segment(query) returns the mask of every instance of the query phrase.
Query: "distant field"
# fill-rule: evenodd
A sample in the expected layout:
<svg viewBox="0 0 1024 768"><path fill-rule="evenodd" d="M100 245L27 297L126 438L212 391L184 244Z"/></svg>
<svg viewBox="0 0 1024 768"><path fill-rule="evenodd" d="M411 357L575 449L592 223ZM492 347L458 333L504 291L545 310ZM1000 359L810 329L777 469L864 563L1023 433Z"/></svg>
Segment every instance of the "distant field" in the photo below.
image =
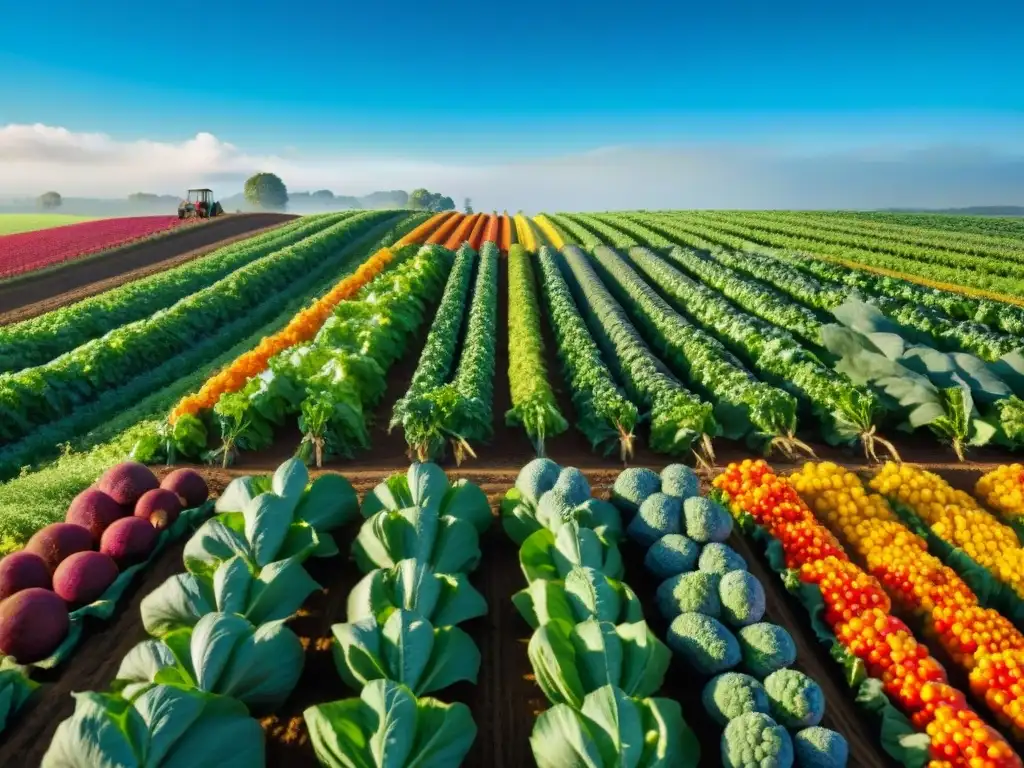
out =
<svg viewBox="0 0 1024 768"><path fill-rule="evenodd" d="M94 220L94 217L59 214L0 214L0 235L5 235L51 228L61 226Z"/></svg>

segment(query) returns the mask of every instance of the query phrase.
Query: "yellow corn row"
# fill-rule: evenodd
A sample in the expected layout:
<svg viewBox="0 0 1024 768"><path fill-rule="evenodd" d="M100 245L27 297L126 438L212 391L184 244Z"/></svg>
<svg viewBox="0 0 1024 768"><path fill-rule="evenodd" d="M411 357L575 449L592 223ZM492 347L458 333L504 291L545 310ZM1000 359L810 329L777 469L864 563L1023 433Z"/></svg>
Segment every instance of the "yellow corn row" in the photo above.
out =
<svg viewBox="0 0 1024 768"><path fill-rule="evenodd" d="M514 218L519 243L529 252L536 252L537 248L537 244L533 229L527 217L521 214L516 214Z"/></svg>
<svg viewBox="0 0 1024 768"><path fill-rule="evenodd" d="M560 250L564 246L565 242L550 220L544 214L533 217L533 221L540 230L543 235L555 249Z"/></svg>

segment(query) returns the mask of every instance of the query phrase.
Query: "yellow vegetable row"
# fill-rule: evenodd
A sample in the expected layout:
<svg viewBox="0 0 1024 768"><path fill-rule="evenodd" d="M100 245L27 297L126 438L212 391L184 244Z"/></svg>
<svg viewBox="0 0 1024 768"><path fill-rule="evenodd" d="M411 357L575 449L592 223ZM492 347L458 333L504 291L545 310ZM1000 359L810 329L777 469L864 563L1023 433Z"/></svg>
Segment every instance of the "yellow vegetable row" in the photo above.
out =
<svg viewBox="0 0 1024 768"><path fill-rule="evenodd" d="M1015 463L1010 465L1003 465L983 476L976 484L975 493L991 507L999 511L1006 520L1013 522L1024 521L1024 465Z"/></svg>
<svg viewBox="0 0 1024 768"><path fill-rule="evenodd" d="M900 501L914 512L931 530L936 536L951 545L961 549L978 564L984 567L997 579L1008 586L1020 597L1024 598L1024 550L1014 530L983 509L974 498L965 492L953 489L943 478L935 474L906 464L898 465L889 461L871 481L871 487L883 495Z"/></svg>
<svg viewBox="0 0 1024 768"><path fill-rule="evenodd" d="M877 578L896 607L919 617L957 664L969 671L972 690L985 700L999 720L1024 733L1024 690L1020 673L1024 668L1024 635L997 611L982 607L970 587L951 569L927 551L926 542L905 526L882 495L868 492L856 474L831 462L808 463L790 478L796 491L848 549L856 553L870 574Z"/></svg>
<svg viewBox="0 0 1024 768"><path fill-rule="evenodd" d="M539 215L532 218L534 222L544 236L556 250L560 250L564 246L565 242L552 222L545 215Z"/></svg>

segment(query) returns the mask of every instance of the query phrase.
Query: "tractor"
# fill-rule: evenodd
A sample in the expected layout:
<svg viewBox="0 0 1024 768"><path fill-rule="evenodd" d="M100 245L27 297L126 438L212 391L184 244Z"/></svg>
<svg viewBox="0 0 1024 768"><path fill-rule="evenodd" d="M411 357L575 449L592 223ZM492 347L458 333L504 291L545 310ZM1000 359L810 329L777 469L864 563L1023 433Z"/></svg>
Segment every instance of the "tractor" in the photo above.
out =
<svg viewBox="0 0 1024 768"><path fill-rule="evenodd" d="M223 208L219 202L214 201L212 189L189 189L187 198L178 203L178 219L195 218L208 218L223 215Z"/></svg>

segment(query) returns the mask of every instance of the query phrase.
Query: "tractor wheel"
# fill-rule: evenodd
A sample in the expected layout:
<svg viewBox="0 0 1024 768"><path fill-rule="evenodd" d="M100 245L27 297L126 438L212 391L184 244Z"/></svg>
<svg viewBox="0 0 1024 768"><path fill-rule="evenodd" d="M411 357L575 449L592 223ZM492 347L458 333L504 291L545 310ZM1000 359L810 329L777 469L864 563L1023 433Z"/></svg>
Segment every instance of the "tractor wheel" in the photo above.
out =
<svg viewBox="0 0 1024 768"><path fill-rule="evenodd" d="M178 214L178 219L181 220L185 219L185 212L179 209Z"/></svg>

